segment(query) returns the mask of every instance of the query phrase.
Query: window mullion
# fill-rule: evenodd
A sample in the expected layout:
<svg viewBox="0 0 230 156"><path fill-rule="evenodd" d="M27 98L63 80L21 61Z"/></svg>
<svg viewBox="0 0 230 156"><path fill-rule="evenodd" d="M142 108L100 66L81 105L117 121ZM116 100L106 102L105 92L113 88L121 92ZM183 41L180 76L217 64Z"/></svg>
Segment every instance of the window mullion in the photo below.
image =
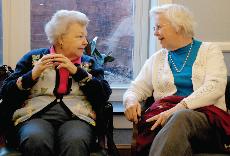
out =
<svg viewBox="0 0 230 156"><path fill-rule="evenodd" d="M134 74L134 78L136 77L142 66L147 58L148 54L148 45L149 27L149 14L148 16L149 8L149 4L150 4L149 0L141 1L136 0L135 3L134 21L134 35L135 33L134 42L133 63Z"/></svg>

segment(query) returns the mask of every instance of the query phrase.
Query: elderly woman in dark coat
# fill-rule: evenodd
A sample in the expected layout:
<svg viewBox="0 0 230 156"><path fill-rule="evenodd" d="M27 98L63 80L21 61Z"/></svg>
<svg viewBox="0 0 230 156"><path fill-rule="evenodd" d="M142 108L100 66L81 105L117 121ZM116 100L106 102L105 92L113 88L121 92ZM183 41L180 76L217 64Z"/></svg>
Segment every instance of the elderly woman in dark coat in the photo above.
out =
<svg viewBox="0 0 230 156"><path fill-rule="evenodd" d="M88 56L83 55L84 48L87 46L87 26L89 21L86 15L77 11L59 10L53 16L50 21L46 24L45 29L46 34L51 45L49 48L36 49L32 50L23 56L19 61L16 66L15 72L5 81L2 90L3 98L7 103L15 105L18 108L13 113L12 119L16 127L20 149L25 156L50 156L54 155L67 156L85 156L89 155L91 146L94 141L94 130L96 118L95 110L97 106L108 100L111 90L107 82L103 79L104 75L103 70L99 69L95 69L94 59Z"/></svg>

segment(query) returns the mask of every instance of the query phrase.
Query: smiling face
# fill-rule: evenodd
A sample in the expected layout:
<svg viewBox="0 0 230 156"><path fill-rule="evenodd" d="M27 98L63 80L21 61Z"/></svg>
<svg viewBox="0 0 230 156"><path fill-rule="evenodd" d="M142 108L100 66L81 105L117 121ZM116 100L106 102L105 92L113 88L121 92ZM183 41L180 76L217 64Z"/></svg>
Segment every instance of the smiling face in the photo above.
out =
<svg viewBox="0 0 230 156"><path fill-rule="evenodd" d="M86 26L84 26L78 23L72 23L74 24L70 24L70 25L68 28L66 33L59 38L59 43L63 44L62 45L62 51L61 53L70 59L78 57L81 57L83 54L84 49L87 45L88 43L86 37L87 37L87 33Z"/></svg>
<svg viewBox="0 0 230 156"><path fill-rule="evenodd" d="M155 22L154 30L154 34L158 39L159 40L162 47L163 48L167 48L165 49L171 50L175 49L176 45L174 44L176 44L175 40L181 35L177 33L175 29L171 24L169 20L162 14L155 14L154 18Z"/></svg>

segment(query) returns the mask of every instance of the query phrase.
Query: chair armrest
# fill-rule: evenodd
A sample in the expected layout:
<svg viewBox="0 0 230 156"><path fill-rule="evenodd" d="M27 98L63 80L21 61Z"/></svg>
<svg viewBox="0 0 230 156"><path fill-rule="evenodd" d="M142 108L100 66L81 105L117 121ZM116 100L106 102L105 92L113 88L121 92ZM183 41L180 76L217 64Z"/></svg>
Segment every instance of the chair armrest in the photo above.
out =
<svg viewBox="0 0 230 156"><path fill-rule="evenodd" d="M98 142L101 148L104 150L107 142L108 152L109 155L118 156L120 155L116 146L114 142L113 135L113 106L111 103L107 102L103 105L103 108L98 110L97 115L97 119L96 123L97 127L96 127L98 134ZM106 144L105 141L106 140ZM105 138L106 136L106 139Z"/></svg>
<svg viewBox="0 0 230 156"><path fill-rule="evenodd" d="M111 103L108 102L105 104L104 113L106 120L105 119L106 124L106 135L107 139L108 153L109 154L113 156L120 156L119 152L114 142L113 135L113 127L114 129L113 124L113 107Z"/></svg>

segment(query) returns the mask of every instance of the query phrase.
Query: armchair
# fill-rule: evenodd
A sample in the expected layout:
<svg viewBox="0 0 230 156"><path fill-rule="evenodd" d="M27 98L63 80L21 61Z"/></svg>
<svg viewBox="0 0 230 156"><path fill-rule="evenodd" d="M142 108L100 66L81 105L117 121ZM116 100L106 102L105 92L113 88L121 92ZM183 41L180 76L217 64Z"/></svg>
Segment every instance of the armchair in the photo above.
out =
<svg viewBox="0 0 230 156"><path fill-rule="evenodd" d="M132 156L136 156L136 140L138 133L137 125L134 122L133 125L133 130L132 137L131 148L131 152ZM228 76L227 79L227 84L225 93L225 97L226 105L228 113L230 113L229 108L230 110L230 76ZM192 156L229 156L229 154L212 153L197 153ZM142 111L146 110L154 101L154 98L153 97L149 97L146 101L144 107L143 105Z"/></svg>

